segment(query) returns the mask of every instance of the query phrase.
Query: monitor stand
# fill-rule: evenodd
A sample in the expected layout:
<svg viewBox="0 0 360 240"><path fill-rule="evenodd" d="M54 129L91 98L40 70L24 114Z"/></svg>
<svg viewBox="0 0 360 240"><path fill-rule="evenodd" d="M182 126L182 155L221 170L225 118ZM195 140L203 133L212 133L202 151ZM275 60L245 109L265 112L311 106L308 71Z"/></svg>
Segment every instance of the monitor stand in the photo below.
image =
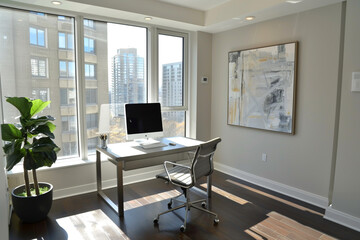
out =
<svg viewBox="0 0 360 240"><path fill-rule="evenodd" d="M150 138L145 138L143 139L139 139L133 140L137 143L143 148L146 149L162 147L166 146L166 144L154 139Z"/></svg>

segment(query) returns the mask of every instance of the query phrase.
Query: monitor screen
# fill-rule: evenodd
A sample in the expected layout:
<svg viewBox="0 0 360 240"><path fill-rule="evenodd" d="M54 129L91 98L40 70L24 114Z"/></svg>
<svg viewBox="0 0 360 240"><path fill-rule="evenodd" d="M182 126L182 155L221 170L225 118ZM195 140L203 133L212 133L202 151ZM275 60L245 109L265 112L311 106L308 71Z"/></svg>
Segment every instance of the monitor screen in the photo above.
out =
<svg viewBox="0 0 360 240"><path fill-rule="evenodd" d="M163 136L163 130L162 121L161 108L160 103L141 103L137 104L125 104L125 114L126 134L126 139L131 140L142 138L154 138Z"/></svg>

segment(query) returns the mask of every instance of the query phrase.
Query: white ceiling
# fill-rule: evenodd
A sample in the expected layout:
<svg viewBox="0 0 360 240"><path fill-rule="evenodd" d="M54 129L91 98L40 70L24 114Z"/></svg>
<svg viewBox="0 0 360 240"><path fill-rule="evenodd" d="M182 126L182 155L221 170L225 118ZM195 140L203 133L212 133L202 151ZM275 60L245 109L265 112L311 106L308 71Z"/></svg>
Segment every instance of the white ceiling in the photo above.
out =
<svg viewBox="0 0 360 240"><path fill-rule="evenodd" d="M202 11L206 11L216 7L223 4L224 3L229 1L231 0L159 0L157 1L164 2L180 6L198 10Z"/></svg>
<svg viewBox="0 0 360 240"><path fill-rule="evenodd" d="M151 24L193 31L202 31L211 33L215 33L267 20L308 10L344 1L346 0L305 0L296 4L287 3L286 0L58 0L63 3L58 6L51 4L51 0L0 0L0 5L22 8L38 11L45 11L57 13L62 12L69 14L71 11L74 15L80 13L86 17L92 17L100 20L115 19L120 19L132 22L142 22L145 24ZM256 18L252 21L248 21L244 20L246 16L255 16ZM154 19L150 22L143 20L145 16L150 16Z"/></svg>

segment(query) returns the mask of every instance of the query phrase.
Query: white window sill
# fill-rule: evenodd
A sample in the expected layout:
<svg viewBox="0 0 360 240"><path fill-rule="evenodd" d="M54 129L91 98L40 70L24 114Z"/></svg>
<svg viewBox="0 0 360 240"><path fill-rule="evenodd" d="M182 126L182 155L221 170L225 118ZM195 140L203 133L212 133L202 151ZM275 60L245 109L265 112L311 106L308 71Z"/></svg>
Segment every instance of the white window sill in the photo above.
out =
<svg viewBox="0 0 360 240"><path fill-rule="evenodd" d="M89 156L89 159L85 160L83 160L79 158L75 158L57 159L57 161L50 167L42 167L36 170L39 171L44 171L52 169L68 168L71 167L84 165L91 164L95 164L96 160L96 155L94 154ZM8 176L9 175L23 174L23 166L22 162L14 166L12 170L7 172ZM102 157L102 161L106 161L106 158Z"/></svg>

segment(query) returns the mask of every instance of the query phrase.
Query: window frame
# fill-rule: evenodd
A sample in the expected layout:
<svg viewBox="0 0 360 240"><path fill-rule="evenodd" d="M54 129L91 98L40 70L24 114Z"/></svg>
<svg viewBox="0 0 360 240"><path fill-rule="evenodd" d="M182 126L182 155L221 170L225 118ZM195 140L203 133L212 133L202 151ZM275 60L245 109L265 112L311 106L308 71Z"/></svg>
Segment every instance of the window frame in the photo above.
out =
<svg viewBox="0 0 360 240"><path fill-rule="evenodd" d="M185 111L186 116L189 110L188 105L188 83L189 85L188 78L188 70L189 58L188 53L189 45L188 47L189 41L189 34L186 32L182 32L160 28L156 28L155 39L156 46L155 51L156 58L155 61L156 61L155 65L156 65L155 69L157 82L155 91L157 91L157 101L159 101L159 84L161 76L159 74L159 55L158 57L159 51L159 35L165 35L170 36L179 37L183 38L183 60L182 58L183 66L183 106L166 106L162 107L162 110L167 112L170 111Z"/></svg>

